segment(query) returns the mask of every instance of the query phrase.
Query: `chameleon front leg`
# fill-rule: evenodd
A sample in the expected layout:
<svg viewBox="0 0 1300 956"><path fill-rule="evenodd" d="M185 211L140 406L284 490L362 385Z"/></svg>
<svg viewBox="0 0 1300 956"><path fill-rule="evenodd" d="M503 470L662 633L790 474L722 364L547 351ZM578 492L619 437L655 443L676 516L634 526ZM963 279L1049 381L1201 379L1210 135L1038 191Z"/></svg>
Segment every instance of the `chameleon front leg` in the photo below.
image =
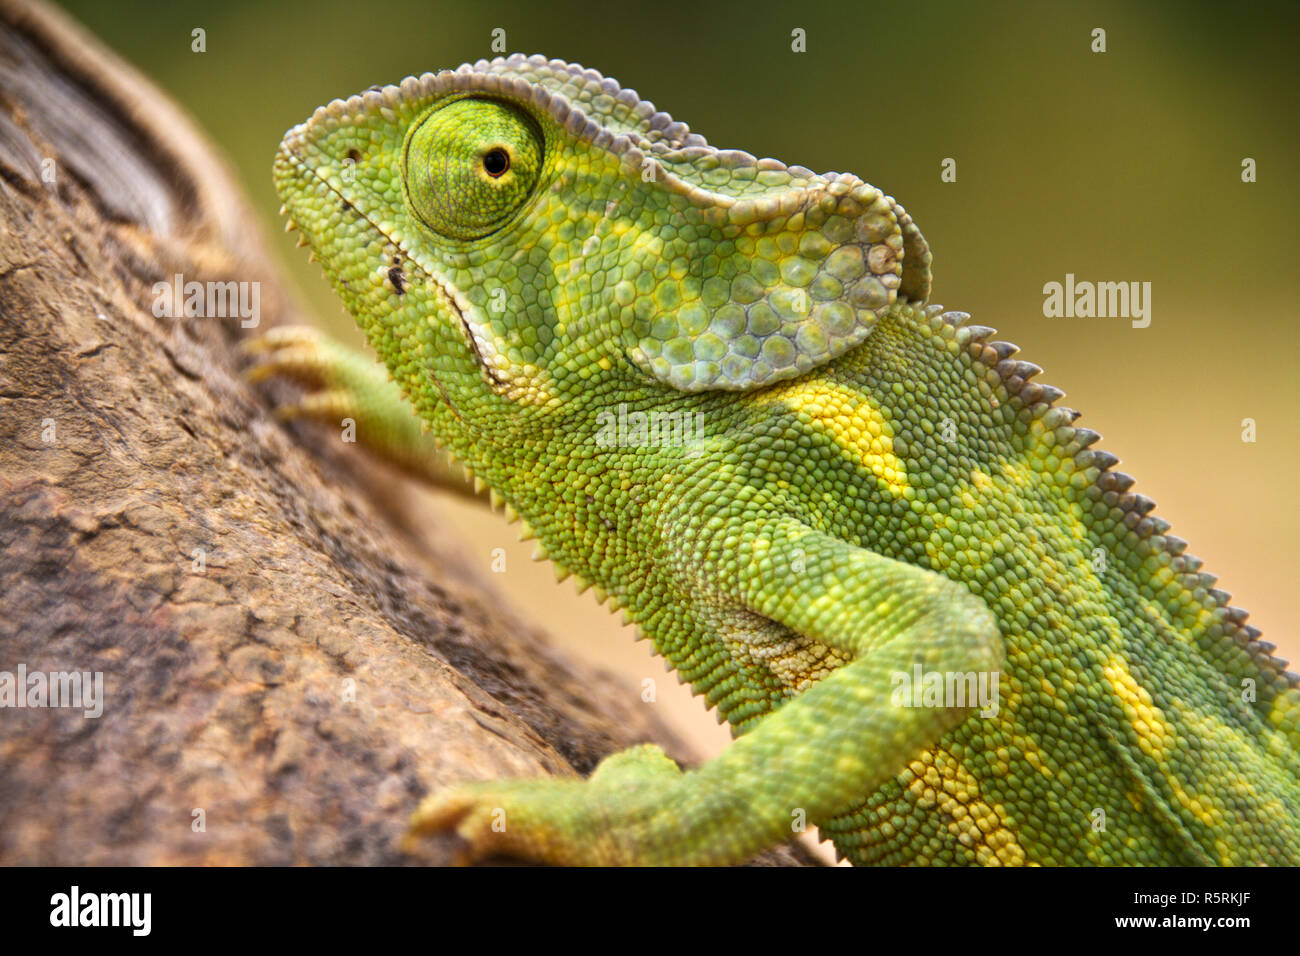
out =
<svg viewBox="0 0 1300 956"><path fill-rule="evenodd" d="M721 755L698 769L683 773L656 747L640 747L607 758L588 781L532 780L471 784L428 798L413 817L413 834L454 829L467 843L469 858L500 852L558 864L730 864L790 837L792 818L827 819L845 811L893 777L920 751L970 715L969 708L900 706L892 701L896 674L912 675L915 664L927 671L987 673L1001 667L1003 644L990 610L970 592L940 575L880 556L784 518L754 530L750 522L714 539L704 564L741 611L756 613L851 656L852 660L766 716Z"/></svg>
<svg viewBox="0 0 1300 956"><path fill-rule="evenodd" d="M445 452L438 447L383 366L374 359L336 341L308 326L277 327L246 343L245 351L259 359L246 375L252 383L275 377L290 379L308 390L296 404L282 406L276 410L281 419L306 418L339 427L345 419L353 419L357 442L383 458L437 487L474 497L474 488Z"/></svg>

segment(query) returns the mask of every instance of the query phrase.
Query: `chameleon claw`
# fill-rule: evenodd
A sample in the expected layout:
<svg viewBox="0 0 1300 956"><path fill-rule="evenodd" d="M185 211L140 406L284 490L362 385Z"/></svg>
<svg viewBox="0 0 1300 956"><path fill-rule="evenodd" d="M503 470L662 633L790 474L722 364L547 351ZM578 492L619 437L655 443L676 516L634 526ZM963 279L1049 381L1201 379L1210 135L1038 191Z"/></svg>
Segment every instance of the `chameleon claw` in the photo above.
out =
<svg viewBox="0 0 1300 956"><path fill-rule="evenodd" d="M412 815L400 845L403 853L414 854L422 841L433 837L446 836L452 839L451 860L454 865L467 866L491 853L488 844L497 833L493 828L493 818L500 808L493 806L493 801L466 789L456 789L427 796Z"/></svg>

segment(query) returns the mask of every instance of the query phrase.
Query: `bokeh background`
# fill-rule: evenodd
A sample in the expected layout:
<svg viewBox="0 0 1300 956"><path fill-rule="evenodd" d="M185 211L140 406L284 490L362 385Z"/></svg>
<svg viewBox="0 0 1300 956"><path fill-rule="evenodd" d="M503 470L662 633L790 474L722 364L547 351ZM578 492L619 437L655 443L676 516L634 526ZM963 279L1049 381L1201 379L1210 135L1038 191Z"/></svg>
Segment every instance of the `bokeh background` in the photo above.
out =
<svg viewBox="0 0 1300 956"><path fill-rule="evenodd" d="M851 170L900 199L919 223L936 255L934 301L970 312L1046 370L1039 380L1061 387L1144 492L1288 658L1300 656L1295 617L1300 527L1297 319L1300 315L1297 226L1300 221L1299 8L1284 4L971 2L742 4L418 2L100 2L69 0L64 6L189 109L235 165L264 220L284 264L329 331L361 342L315 266L280 231L269 168L282 132L334 97L490 55L493 30L505 30L508 51L545 54L592 66L634 88L714 142L820 170ZM635 679L657 677L662 714L707 754L722 748L728 736L616 619L536 563L499 516L427 492L420 504L463 536L465 560L488 572L493 548L507 548L507 570L492 582L561 641ZM1042 286L1070 274L1094 281L1151 281L1153 316L1149 329L1133 329L1127 320L1044 318ZM1245 156L1257 160L1257 183L1240 181ZM206 53L191 53L191 29L206 30ZM941 182L941 161L956 159L957 182ZM806 30L807 52L790 51L794 28ZM1106 30L1106 53L1091 52L1093 29ZM1246 417L1257 422L1257 442L1241 441Z"/></svg>

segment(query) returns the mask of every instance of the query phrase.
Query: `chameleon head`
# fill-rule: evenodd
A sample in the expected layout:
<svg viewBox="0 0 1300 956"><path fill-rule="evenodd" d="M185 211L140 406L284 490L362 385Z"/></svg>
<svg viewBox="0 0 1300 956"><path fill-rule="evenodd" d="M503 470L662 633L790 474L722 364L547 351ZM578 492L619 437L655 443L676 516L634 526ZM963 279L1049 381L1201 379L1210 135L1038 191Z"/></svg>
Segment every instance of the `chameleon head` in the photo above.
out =
<svg viewBox="0 0 1300 956"><path fill-rule="evenodd" d="M444 400L478 391L518 406L547 407L593 387L593 377L686 391L751 389L800 375L862 342L882 311L898 300L921 301L928 295L930 255L919 230L896 201L850 174L825 174L708 145L705 139L599 73L553 60L513 56L415 78L329 104L286 134L275 164L275 182L290 215L399 383L414 397L435 377Z"/></svg>

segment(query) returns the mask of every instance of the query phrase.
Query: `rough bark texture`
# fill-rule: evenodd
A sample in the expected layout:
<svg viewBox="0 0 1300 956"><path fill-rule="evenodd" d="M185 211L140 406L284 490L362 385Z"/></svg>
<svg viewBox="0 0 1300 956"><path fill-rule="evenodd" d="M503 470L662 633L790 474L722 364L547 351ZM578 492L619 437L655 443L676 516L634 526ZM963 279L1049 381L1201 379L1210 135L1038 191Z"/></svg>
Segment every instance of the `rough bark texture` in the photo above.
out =
<svg viewBox="0 0 1300 956"><path fill-rule="evenodd" d="M106 702L97 720L69 708L0 708L0 863L191 864L387 863L410 861L397 847L407 814L428 790L464 778L585 771L612 749L652 738L685 755L618 680L567 661L458 562L456 548L433 528L408 528L366 492L378 469L309 456L240 377L238 319L154 317L152 285L179 273L188 281L260 282L262 327L303 319L268 265L254 219L221 163L178 109L57 13L5 0L0 9L0 672L102 671ZM453 845L426 846L418 859L440 862ZM761 859L789 863L808 857L784 848Z"/></svg>

